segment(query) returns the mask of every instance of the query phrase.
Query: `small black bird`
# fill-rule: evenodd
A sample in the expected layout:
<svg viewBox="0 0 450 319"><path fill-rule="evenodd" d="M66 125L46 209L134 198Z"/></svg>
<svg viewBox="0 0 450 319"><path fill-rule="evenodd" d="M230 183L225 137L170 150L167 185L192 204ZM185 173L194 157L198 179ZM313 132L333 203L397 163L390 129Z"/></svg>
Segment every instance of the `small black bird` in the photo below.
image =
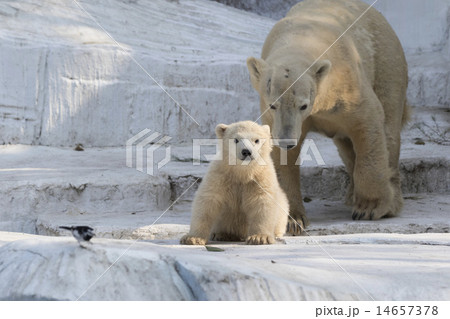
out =
<svg viewBox="0 0 450 319"><path fill-rule="evenodd" d="M92 228L88 226L60 226L59 228L68 230L72 232L72 234L82 247L84 247L80 244L83 242L89 242L91 238L95 236L95 233L93 232L93 228Z"/></svg>

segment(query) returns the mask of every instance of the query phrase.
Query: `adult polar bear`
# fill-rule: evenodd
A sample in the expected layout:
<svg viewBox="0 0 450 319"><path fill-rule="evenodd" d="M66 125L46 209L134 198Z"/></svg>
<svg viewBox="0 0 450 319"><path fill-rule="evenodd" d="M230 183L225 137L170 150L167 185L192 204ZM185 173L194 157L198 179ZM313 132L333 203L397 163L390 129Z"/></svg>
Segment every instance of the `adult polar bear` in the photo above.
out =
<svg viewBox="0 0 450 319"><path fill-rule="evenodd" d="M353 206L353 219L376 219L393 216L399 213L403 203L398 165L400 148L400 131L410 112L406 103L407 75L407 65L400 42L385 18L376 10L357 0L306 0L296 5L273 27L264 44L261 59L249 57L247 63L253 87L259 92L262 123L270 125L273 138L292 141L280 141L280 148L287 149L287 165L280 165L280 149L276 147L272 154L281 185L289 199L292 217L297 221L289 220L287 233L301 234L301 227L308 225L300 189L299 166L295 164L302 142L309 131L320 132L332 138L350 176L350 184L346 202Z"/></svg>

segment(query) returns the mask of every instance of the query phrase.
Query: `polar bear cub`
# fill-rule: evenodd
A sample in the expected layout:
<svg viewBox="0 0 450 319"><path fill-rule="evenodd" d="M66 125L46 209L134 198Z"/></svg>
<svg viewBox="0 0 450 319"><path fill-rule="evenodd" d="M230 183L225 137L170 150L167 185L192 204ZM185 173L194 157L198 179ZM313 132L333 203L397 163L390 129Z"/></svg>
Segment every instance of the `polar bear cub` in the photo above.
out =
<svg viewBox="0 0 450 319"><path fill-rule="evenodd" d="M280 237L285 233L289 209L289 202L279 184L270 154L272 149L270 129L268 125L261 126L251 121L244 121L228 125L220 124L216 127L217 138L222 140L222 150L217 159L213 161L194 198L190 229L189 233L180 240L180 244L197 245L205 245L208 240L227 241L244 241L248 244L273 244L276 237Z"/></svg>

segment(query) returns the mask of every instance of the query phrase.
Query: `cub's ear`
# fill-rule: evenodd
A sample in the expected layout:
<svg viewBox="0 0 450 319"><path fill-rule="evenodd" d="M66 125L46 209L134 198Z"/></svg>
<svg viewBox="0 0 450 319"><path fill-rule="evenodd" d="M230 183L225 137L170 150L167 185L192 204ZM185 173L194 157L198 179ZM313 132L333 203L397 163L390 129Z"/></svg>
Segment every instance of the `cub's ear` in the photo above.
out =
<svg viewBox="0 0 450 319"><path fill-rule="evenodd" d="M250 74L250 78L252 85L255 90L259 90L259 85L261 78L263 70L263 69L267 67L267 63L262 59L258 59L253 57L249 57L247 60L247 66Z"/></svg>
<svg viewBox="0 0 450 319"><path fill-rule="evenodd" d="M268 125L262 125L262 128L266 131L269 136L270 136L271 132L270 134L270 126Z"/></svg>
<svg viewBox="0 0 450 319"><path fill-rule="evenodd" d="M330 61L328 60L319 60L315 65L315 74L317 81L318 82L319 82L327 75L330 70L332 65Z"/></svg>
<svg viewBox="0 0 450 319"><path fill-rule="evenodd" d="M219 138L223 138L225 132L228 127L228 125L224 124L218 124L215 129L216 135Z"/></svg>

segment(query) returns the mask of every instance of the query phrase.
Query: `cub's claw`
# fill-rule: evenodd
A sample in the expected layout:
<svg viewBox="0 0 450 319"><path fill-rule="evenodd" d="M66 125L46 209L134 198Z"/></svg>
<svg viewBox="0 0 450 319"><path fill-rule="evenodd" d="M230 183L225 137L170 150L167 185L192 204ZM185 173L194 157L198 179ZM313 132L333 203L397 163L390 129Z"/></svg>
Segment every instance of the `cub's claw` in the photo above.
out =
<svg viewBox="0 0 450 319"><path fill-rule="evenodd" d="M247 237L246 242L246 244L253 245L273 244L275 241L274 237L269 235L259 234L255 234L257 235L252 235Z"/></svg>

